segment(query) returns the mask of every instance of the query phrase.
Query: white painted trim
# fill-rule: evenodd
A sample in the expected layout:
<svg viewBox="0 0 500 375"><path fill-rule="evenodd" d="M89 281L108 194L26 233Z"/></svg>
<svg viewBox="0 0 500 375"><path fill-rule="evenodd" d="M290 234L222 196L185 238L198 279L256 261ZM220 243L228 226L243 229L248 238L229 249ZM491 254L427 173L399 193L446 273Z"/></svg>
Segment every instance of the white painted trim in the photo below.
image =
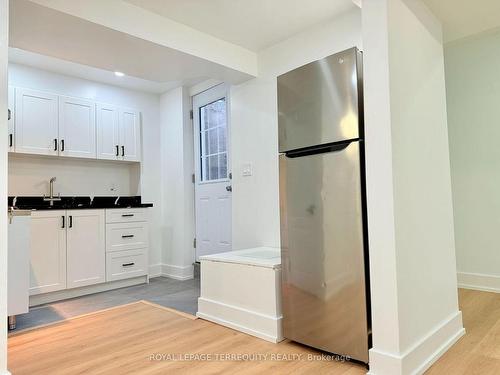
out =
<svg viewBox="0 0 500 375"><path fill-rule="evenodd" d="M214 79L208 79L190 87L189 90L189 96L191 97L201 93L210 89L211 88L223 83L222 81Z"/></svg>
<svg viewBox="0 0 500 375"><path fill-rule="evenodd" d="M352 0L352 1L355 5L361 9L362 7L362 0Z"/></svg>
<svg viewBox="0 0 500 375"><path fill-rule="evenodd" d="M500 293L500 276L483 274L471 273L459 272L457 273L458 281L458 287L460 288L477 290L482 291Z"/></svg>
<svg viewBox="0 0 500 375"><path fill-rule="evenodd" d="M5 371L1 373L0 374L3 375L11 375L11 372L10 372L6 370L7 371Z"/></svg>
<svg viewBox="0 0 500 375"><path fill-rule="evenodd" d="M160 263L155 264L149 265L149 278L161 277L162 276L162 264Z"/></svg>
<svg viewBox="0 0 500 375"><path fill-rule="evenodd" d="M188 280L194 278L194 265L186 266L179 266L160 263L149 265L149 278L162 277L166 277L178 280Z"/></svg>
<svg viewBox="0 0 500 375"><path fill-rule="evenodd" d="M162 271L161 276L163 276L178 280L186 280L194 278L194 265L185 266L181 266L165 264L162 264Z"/></svg>
<svg viewBox="0 0 500 375"><path fill-rule="evenodd" d="M7 142L4 142L7 136L7 131L8 127L6 114L8 106L7 90L8 86L8 78L7 74L8 64L9 19L9 0L0 0L0 115L0 139L3 140L0 144L0 195L1 199L0 206L1 215L0 222L0 325L0 373L8 374L7 367L7 265L8 261L7 256L8 251L7 236L8 232L7 211L7 202L5 198L8 194L8 153Z"/></svg>
<svg viewBox="0 0 500 375"><path fill-rule="evenodd" d="M282 329L282 316L276 317L260 313L243 308L200 297L198 300L198 309L197 316L201 318L236 330L262 339L270 342L277 343L283 340Z"/></svg>
<svg viewBox="0 0 500 375"><path fill-rule="evenodd" d="M417 375L422 374L434 363L454 344L466 333L462 323L462 315L460 311L457 312L441 323L409 349L400 355L382 352L375 349L370 349L370 370L367 374L374 375L397 375L406 374Z"/></svg>
<svg viewBox="0 0 500 375"><path fill-rule="evenodd" d="M83 287L64 290L30 296L30 300L29 303L30 307L53 302L77 297L116 289L126 287L147 283L148 279L147 276L140 276L138 277L92 285Z"/></svg>

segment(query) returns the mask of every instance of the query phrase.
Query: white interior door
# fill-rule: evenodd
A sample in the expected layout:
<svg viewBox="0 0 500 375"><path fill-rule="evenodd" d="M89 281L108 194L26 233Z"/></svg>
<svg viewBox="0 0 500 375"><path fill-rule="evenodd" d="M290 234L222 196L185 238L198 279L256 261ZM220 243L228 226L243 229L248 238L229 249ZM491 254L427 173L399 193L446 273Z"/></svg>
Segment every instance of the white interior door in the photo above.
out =
<svg viewBox="0 0 500 375"><path fill-rule="evenodd" d="M229 101L226 85L220 85L193 97L193 111L195 162L195 204L196 226L196 258L197 262L200 256L229 251L232 249L231 212L231 193L232 189L230 168L229 121L228 111L229 107Z"/></svg>

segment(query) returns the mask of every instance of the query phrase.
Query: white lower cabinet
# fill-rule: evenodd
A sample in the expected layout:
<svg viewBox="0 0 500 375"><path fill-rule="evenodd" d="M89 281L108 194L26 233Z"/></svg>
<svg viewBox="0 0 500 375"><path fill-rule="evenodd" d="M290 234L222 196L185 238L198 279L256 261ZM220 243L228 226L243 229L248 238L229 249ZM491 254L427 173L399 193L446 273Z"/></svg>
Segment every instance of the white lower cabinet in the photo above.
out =
<svg viewBox="0 0 500 375"><path fill-rule="evenodd" d="M65 222L66 211L62 210L54 211L36 211L32 213L31 234L30 271L30 295L34 295L62 290L66 288L66 233Z"/></svg>
<svg viewBox="0 0 500 375"><path fill-rule="evenodd" d="M105 223L105 215L104 210L67 210L67 289L91 285L105 282L105 233L104 229Z"/></svg>
<svg viewBox="0 0 500 375"><path fill-rule="evenodd" d="M32 239L30 258L30 295L35 295L83 287L141 276L148 276L148 229L145 209L78 209L76 210L56 210L34 211L32 215L31 235Z"/></svg>
<svg viewBox="0 0 500 375"><path fill-rule="evenodd" d="M138 276L147 275L148 271L148 233L147 212L143 207L138 209L112 209L106 210L106 277L107 281L113 281Z"/></svg>
<svg viewBox="0 0 500 375"><path fill-rule="evenodd" d="M147 249L137 249L135 250L131 250L112 252L108 252L106 256L107 261L106 274L107 281L112 281L145 275L147 274L146 253Z"/></svg>

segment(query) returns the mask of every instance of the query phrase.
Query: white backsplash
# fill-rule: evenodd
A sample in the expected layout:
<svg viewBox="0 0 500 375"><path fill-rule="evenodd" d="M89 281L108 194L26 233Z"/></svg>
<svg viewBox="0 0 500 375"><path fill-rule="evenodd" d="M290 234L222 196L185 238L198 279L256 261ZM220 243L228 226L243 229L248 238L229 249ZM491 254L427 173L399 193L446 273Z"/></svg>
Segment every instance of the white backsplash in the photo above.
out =
<svg viewBox="0 0 500 375"><path fill-rule="evenodd" d="M48 185L51 177L57 177L54 187L54 194L83 196L140 195L140 167L138 163L126 163L96 160L86 160L26 155L19 155L9 154L9 172L8 191L10 196L42 195L48 193Z"/></svg>

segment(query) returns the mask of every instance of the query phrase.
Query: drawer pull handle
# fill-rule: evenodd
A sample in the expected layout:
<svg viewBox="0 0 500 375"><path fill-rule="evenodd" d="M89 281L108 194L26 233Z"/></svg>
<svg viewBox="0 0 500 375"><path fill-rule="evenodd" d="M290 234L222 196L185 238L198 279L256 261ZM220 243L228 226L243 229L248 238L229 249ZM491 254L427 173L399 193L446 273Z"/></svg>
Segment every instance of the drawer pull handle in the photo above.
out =
<svg viewBox="0 0 500 375"><path fill-rule="evenodd" d="M129 262L131 263L125 263L121 265L124 267L129 267L134 265L135 263L133 262Z"/></svg>
<svg viewBox="0 0 500 375"><path fill-rule="evenodd" d="M123 214L120 216L125 217L132 217L135 215L133 214Z"/></svg>
<svg viewBox="0 0 500 375"><path fill-rule="evenodd" d="M135 236L133 235L122 235L122 238L132 238Z"/></svg>

